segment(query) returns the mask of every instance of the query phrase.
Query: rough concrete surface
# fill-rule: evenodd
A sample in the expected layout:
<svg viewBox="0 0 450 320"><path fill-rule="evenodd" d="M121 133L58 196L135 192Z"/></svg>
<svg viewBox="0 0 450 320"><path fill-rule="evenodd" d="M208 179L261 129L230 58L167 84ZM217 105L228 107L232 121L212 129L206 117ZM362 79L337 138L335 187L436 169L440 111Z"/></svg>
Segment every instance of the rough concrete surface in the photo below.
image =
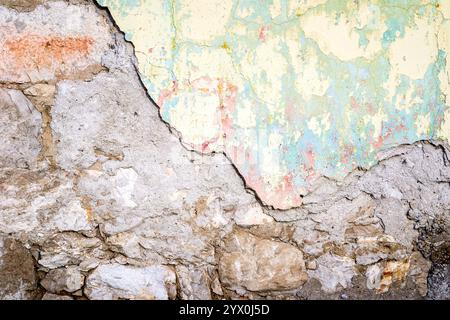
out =
<svg viewBox="0 0 450 320"><path fill-rule="evenodd" d="M107 10L90 1L0 1L0 276L0 299L255 299L450 299L450 148L447 142L437 139L398 145L377 154L377 163L367 168L355 168L345 177L337 180L321 177L299 205L285 210L278 210L264 204L257 193L249 187L226 153L219 152L206 154L187 148L178 132L163 120L140 79L133 45L127 41Z"/></svg>

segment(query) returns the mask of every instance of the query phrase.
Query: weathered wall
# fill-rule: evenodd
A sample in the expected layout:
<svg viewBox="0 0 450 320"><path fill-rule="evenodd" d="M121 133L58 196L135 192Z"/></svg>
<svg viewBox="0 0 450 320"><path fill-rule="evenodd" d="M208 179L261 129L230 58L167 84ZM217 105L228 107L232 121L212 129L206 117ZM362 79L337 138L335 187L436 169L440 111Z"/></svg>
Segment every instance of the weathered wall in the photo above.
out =
<svg viewBox="0 0 450 320"><path fill-rule="evenodd" d="M101 4L108 7L118 25L135 47L139 73L148 92L160 108L161 117L180 132L183 144L202 153L224 151L235 165L247 183L264 203L278 209L288 209L302 204L302 198L318 185L321 177L341 179L357 167L368 168L378 161L378 153L397 145L440 137L448 140L448 83L446 55L449 50L450 31L448 2L435 0L360 0L356 1L326 0L301 1L293 0L248 1L226 0L128 1L120 0L97 0Z"/></svg>
<svg viewBox="0 0 450 320"><path fill-rule="evenodd" d="M16 1L0 0L0 136L0 299L125 299L154 298L160 299L277 298L308 299L333 298L413 298L450 299L449 277L450 203L450 168L448 143L433 134L413 138L379 150L376 161L368 168L352 167L348 175L336 180L321 175L303 196L300 205L284 210L275 209L261 202L261 193L244 182L247 177L230 154L197 149L183 141L183 132L159 111L145 90L150 86L140 74L139 51L124 37L107 10L90 1Z"/></svg>

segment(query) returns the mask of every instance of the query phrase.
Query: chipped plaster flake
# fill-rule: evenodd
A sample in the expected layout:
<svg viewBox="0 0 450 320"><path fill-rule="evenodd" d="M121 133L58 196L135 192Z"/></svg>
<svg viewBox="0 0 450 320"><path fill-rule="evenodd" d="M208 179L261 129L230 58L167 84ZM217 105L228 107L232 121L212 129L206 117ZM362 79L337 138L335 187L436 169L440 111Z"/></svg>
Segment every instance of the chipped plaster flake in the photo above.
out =
<svg viewBox="0 0 450 320"><path fill-rule="evenodd" d="M138 176L136 172L131 168L119 168L114 178L114 182L115 188L114 187L113 197L119 200L119 203L125 207L133 208L137 206L136 202L134 200L135 191L135 187Z"/></svg>
<svg viewBox="0 0 450 320"><path fill-rule="evenodd" d="M320 136L324 133L329 130L331 125L329 119L330 119L330 115L328 112L327 114L320 117L312 117L308 123L308 127L315 135Z"/></svg>
<svg viewBox="0 0 450 320"><path fill-rule="evenodd" d="M140 268L122 265L116 263L101 265L87 278L86 285L86 294L90 299L113 300L121 299L142 300L166 300L173 295L172 289L175 285L176 281L175 273L168 267L157 265Z"/></svg>
<svg viewBox="0 0 450 320"><path fill-rule="evenodd" d="M343 288L347 288L351 283L351 281L356 272L354 267L355 263L353 259L347 257L343 257L328 253L317 259L318 263L318 268L308 273L310 277L315 278L320 281L323 291L330 293L336 292Z"/></svg>
<svg viewBox="0 0 450 320"><path fill-rule="evenodd" d="M271 223L275 220L270 216L264 213L260 205L256 204L242 206L236 210L234 218L237 225L244 226L261 225Z"/></svg>
<svg viewBox="0 0 450 320"><path fill-rule="evenodd" d="M135 47L140 75L150 95L159 106L161 117L181 134L183 143L190 148L202 153L225 152L254 191L264 203L283 210L302 204L302 195L310 193L321 176L340 180L357 167L368 168L376 163L379 152L400 144L412 143L422 139L450 138L448 91L449 65L448 61L449 7L447 2L418 0L399 3L392 1L347 1L329 0L246 2L233 0L209 1L147 1L97 0L100 4L109 8L118 25Z"/></svg>
<svg viewBox="0 0 450 320"><path fill-rule="evenodd" d="M58 214L54 217L52 222L56 227L60 231L83 231L90 230L91 227L88 214L84 208L82 208L80 201L76 200L72 200L59 209Z"/></svg>

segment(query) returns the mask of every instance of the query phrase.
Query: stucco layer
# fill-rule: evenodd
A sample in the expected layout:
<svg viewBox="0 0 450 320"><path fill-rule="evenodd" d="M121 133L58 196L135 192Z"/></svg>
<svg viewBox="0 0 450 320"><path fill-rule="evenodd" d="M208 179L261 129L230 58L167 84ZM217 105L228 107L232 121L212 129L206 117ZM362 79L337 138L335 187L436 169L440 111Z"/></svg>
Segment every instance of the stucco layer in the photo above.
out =
<svg viewBox="0 0 450 320"><path fill-rule="evenodd" d="M150 95L159 107L162 118L181 134L183 142L192 149L204 153L223 150L238 169L246 182L266 204L282 209L299 206L303 196L311 191L320 177L341 179L358 166L367 168L376 163L378 152L398 145L439 137L449 139L448 87L449 7L442 1L415 0L411 1L352 1L330 0L300 1L293 0L253 1L217 0L186 1L98 0L99 4L108 7L118 25L135 47L140 74Z"/></svg>

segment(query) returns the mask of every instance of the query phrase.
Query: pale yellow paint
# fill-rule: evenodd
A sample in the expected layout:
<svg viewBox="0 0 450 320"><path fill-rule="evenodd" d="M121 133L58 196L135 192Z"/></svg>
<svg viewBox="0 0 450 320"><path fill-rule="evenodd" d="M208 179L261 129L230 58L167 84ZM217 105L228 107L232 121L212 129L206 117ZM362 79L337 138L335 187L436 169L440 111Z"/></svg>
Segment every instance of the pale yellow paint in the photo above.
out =
<svg viewBox="0 0 450 320"><path fill-rule="evenodd" d="M175 21L177 21L177 33L180 38L205 43L226 32L226 24L229 18L233 4L233 1L229 0L179 0L177 3L177 9L175 13ZM153 1L158 2L164 3L161 1Z"/></svg>
<svg viewBox="0 0 450 320"><path fill-rule="evenodd" d="M269 7L269 9L272 19L274 19L280 16L282 12L281 0L273 0L272 4Z"/></svg>
<svg viewBox="0 0 450 320"><path fill-rule="evenodd" d="M300 23L306 36L314 40L325 54L332 54L344 61L347 61L362 57L369 59L373 58L382 49L381 42L382 34L387 30L385 25L379 26L368 34L368 44L365 48L360 46L359 41L359 36L354 27L357 24L362 22L357 20L358 12L351 12L349 16L342 15L337 22L335 15L328 15L324 12L318 13L306 14L300 18Z"/></svg>
<svg viewBox="0 0 450 320"><path fill-rule="evenodd" d="M318 71L319 70L318 62L319 60L315 51L310 48L307 49L307 54L300 59L301 49L300 43L297 39L298 34L295 29L289 29L286 33L286 43L290 57L291 64L294 69L296 74L300 74L303 76L295 78L295 85L297 90L306 101L310 100L313 95L321 96L324 95L330 84L329 77L324 74L321 75Z"/></svg>
<svg viewBox="0 0 450 320"><path fill-rule="evenodd" d="M246 102L243 102L241 107L237 112L237 114L236 125L241 128L254 128L256 125L256 118L255 107L257 106L251 105L249 101L244 101Z"/></svg>
<svg viewBox="0 0 450 320"><path fill-rule="evenodd" d="M439 2L441 3L440 4L439 9L443 15L444 18L446 19L450 19L450 1L448 0L443 0Z"/></svg>
<svg viewBox="0 0 450 320"><path fill-rule="evenodd" d="M190 82L194 81L207 75L211 79L222 79L234 83L235 85L240 84L239 80L230 57L224 49L220 48L204 48L203 50L194 52L189 51L188 47L182 46L180 49L178 57L175 62L174 68L177 78L189 80L184 82L179 83L180 89L190 88Z"/></svg>
<svg viewBox="0 0 450 320"><path fill-rule="evenodd" d="M287 73L288 64L285 58L280 52L280 39L274 38L261 43L254 52L249 53L248 59L244 59L241 64L241 71L247 79L258 79L258 85L253 87L258 97L268 103L267 107L274 111L280 110L277 106L277 102L281 101L284 93L282 86L282 76ZM265 81L261 78L265 75Z"/></svg>
<svg viewBox="0 0 450 320"><path fill-rule="evenodd" d="M430 115L428 114L424 115L418 115L418 116L415 123L417 129L417 133L419 136L423 135L427 135L430 129L431 124L430 119Z"/></svg>
<svg viewBox="0 0 450 320"><path fill-rule="evenodd" d="M426 18L421 19L417 18L415 28L407 27L405 31L405 35L395 40L391 45L388 52L391 65L394 71L407 76L413 79L419 79L423 78L429 65L435 61L438 53L438 46L436 36L436 30L432 30L437 27L430 26Z"/></svg>
<svg viewBox="0 0 450 320"><path fill-rule="evenodd" d="M293 15L300 16L307 12L310 9L326 3L329 0L290 0L288 6L288 14L289 16Z"/></svg>

